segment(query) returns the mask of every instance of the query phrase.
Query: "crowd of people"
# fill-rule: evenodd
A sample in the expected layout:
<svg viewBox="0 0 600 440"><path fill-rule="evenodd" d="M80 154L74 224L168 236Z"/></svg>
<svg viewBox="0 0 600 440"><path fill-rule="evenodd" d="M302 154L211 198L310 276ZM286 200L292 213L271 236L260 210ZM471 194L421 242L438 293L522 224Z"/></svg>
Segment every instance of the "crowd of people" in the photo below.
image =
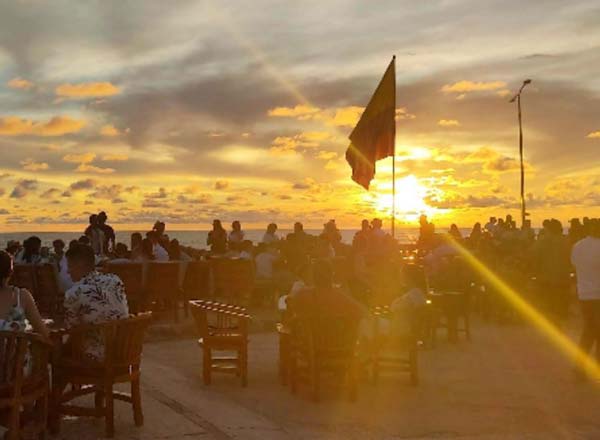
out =
<svg viewBox="0 0 600 440"><path fill-rule="evenodd" d="M366 307L373 304L373 297L383 287L392 286L390 300L404 298L415 304L423 302L429 286L443 286L445 281L458 273L454 261L467 251L521 293L530 290L534 293L528 298L548 317L558 323L566 318L575 272L577 277L577 291L582 304L584 323L582 346L587 349L600 338L600 219L572 219L566 235L560 220L547 219L536 233L528 220L519 229L510 214L503 218L491 217L486 224L476 223L466 237L454 223L447 232L439 233L426 216L421 215L419 237L414 247L400 245L384 230L381 219L363 220L351 243L346 245L334 220L327 221L319 235L308 234L300 221L294 224L293 232L280 237L276 223L269 224L259 244L248 240L240 222L234 220L228 233L220 220L215 220L206 240L207 250L184 247L175 239L170 239L164 222L157 221L147 234L133 233L129 245L116 241L114 229L108 224L106 212L90 216L90 223L80 238L66 245L61 239L54 240L52 250L43 247L39 237L30 237L22 244L10 241L1 258L0 328L20 328L26 316L36 329L43 333L33 300L28 293L9 287L12 264L50 263L56 266L60 288L65 292L66 315L70 323L82 322L79 317L86 315L84 322L94 322L126 316L128 309L122 284L115 275L99 273L96 268L104 263L187 261L208 258L237 258L253 261L256 279L271 282L279 296L291 294L290 298L308 286L333 287L334 259L342 257L349 262L347 293L351 298L350 309L356 303ZM406 268L400 278L393 271L409 262L419 267L424 276L416 275ZM93 292L105 292L103 306L99 308ZM341 304L336 292L327 304ZM99 348L91 344L90 353L98 356ZM472 273L469 282L477 285L477 275Z"/></svg>

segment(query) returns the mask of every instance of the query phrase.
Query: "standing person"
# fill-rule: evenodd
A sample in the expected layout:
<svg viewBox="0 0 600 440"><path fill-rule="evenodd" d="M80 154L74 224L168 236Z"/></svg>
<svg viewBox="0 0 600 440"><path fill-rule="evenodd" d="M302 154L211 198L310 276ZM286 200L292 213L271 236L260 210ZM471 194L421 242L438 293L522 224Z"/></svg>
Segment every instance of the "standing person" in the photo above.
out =
<svg viewBox="0 0 600 440"><path fill-rule="evenodd" d="M211 254L224 254L227 249L227 234L226 230L222 226L221 220L215 219L213 222L213 229L209 233L207 239L207 243L211 248Z"/></svg>
<svg viewBox="0 0 600 440"><path fill-rule="evenodd" d="M84 233L89 240L90 244L96 255L103 255L104 251L105 251L104 246L105 242L104 237L104 233L98 222L98 217L96 214L92 214L89 218L89 225L86 229Z"/></svg>
<svg viewBox="0 0 600 440"><path fill-rule="evenodd" d="M41 249L41 239L36 236L32 236L23 241L23 249L19 252L15 258L15 262L18 264L37 264L42 262Z"/></svg>
<svg viewBox="0 0 600 440"><path fill-rule="evenodd" d="M493 235L494 234L497 222L497 221L496 217L492 217L494 216L490 217L488 223L486 223L485 228L486 231Z"/></svg>
<svg viewBox="0 0 600 440"><path fill-rule="evenodd" d="M98 218L98 226L102 231L104 236L103 248L105 252L111 252L114 250L115 244L116 239L114 229L110 225L106 224L107 218L107 214L103 211L98 214L97 220Z"/></svg>
<svg viewBox="0 0 600 440"><path fill-rule="evenodd" d="M58 278L60 290L64 292L69 289L73 284L73 282L68 272L68 266L66 257L64 249L65 245L64 241L60 239L53 240L53 260L56 265L58 272Z"/></svg>
<svg viewBox="0 0 600 440"><path fill-rule="evenodd" d="M434 243L435 228L432 222L428 222L427 217L424 213L419 218L419 223L420 227L419 232L419 237L417 243L418 248L422 250L427 250L431 249Z"/></svg>
<svg viewBox="0 0 600 440"><path fill-rule="evenodd" d="M361 223L361 230L356 233L353 238L352 247L355 253L361 253L363 254L367 252L370 244L371 229L368 219L363 219Z"/></svg>
<svg viewBox="0 0 600 440"><path fill-rule="evenodd" d="M462 240L462 235L456 224L452 224L449 230L449 234L452 238L458 242L461 242Z"/></svg>
<svg viewBox="0 0 600 440"><path fill-rule="evenodd" d="M577 276L577 292L581 308L583 320L583 327L580 339L580 347L584 353L588 354L596 343L596 361L600 364L600 219L594 219L589 226L586 238L579 241L572 248L571 261L575 268Z"/></svg>
<svg viewBox="0 0 600 440"><path fill-rule="evenodd" d="M169 256L168 252L160 243L159 234L154 230L147 233L147 237L152 245L152 252L155 261L160 262L164 262L169 261Z"/></svg>
<svg viewBox="0 0 600 440"><path fill-rule="evenodd" d="M4 251L0 251L0 331L19 331L24 332L26 329L26 319L30 323L34 331L48 338L48 331L41 317L31 293L25 289L16 287L10 285L10 281L13 271L13 260L10 254Z"/></svg>
<svg viewBox="0 0 600 440"><path fill-rule="evenodd" d="M272 223L267 226L267 229L263 237L262 242L262 243L267 244L268 244L279 241L279 238L276 232L278 228L276 224Z"/></svg>
<svg viewBox="0 0 600 440"><path fill-rule="evenodd" d="M231 227L232 225L232 230L229 234L229 243L230 247L238 247L244 240L245 235L241 228L241 223L237 220L232 222Z"/></svg>
<svg viewBox="0 0 600 440"><path fill-rule="evenodd" d="M558 220L552 219L548 225L548 232L544 234L543 238L537 241L534 250L534 262L536 270L536 277L538 282L539 294L543 296L540 299L545 306L548 312L553 319L564 320L568 313L568 294L570 279L569 247L567 241L562 234L562 226Z"/></svg>
<svg viewBox="0 0 600 440"><path fill-rule="evenodd" d="M133 260L137 258L142 252L142 243L143 239L142 235L138 232L136 232L131 234L130 249L131 247L131 259Z"/></svg>

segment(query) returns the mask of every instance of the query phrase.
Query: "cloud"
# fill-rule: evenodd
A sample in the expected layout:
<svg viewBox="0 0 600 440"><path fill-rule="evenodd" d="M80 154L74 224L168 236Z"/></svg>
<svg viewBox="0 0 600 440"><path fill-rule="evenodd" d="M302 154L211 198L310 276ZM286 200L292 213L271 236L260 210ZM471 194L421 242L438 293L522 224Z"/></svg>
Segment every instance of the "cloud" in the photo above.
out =
<svg viewBox="0 0 600 440"><path fill-rule="evenodd" d="M14 116L0 118L0 135L15 136L25 135L48 136L61 136L67 134L79 132L86 124L86 121L74 119L67 116L56 116L45 122L39 122Z"/></svg>
<svg viewBox="0 0 600 440"><path fill-rule="evenodd" d="M120 133L118 129L112 125L108 124L110 125L105 125L101 128L100 133L103 136L110 137L114 137L120 135Z"/></svg>
<svg viewBox="0 0 600 440"><path fill-rule="evenodd" d="M70 189L74 191L85 190L93 189L96 185L96 181L92 179L86 179L84 180L80 180L72 183L69 187Z"/></svg>
<svg viewBox="0 0 600 440"><path fill-rule="evenodd" d="M9 88L16 89L28 90L31 89L34 85L34 83L25 79L18 77L16 77L6 83Z"/></svg>
<svg viewBox="0 0 600 440"><path fill-rule="evenodd" d="M31 192L36 190L38 185L37 180L33 179L21 179L14 188L10 195L11 198L15 198L20 199L25 197Z"/></svg>
<svg viewBox="0 0 600 440"><path fill-rule="evenodd" d="M593 131L595 132L590 132L586 137L591 139L595 139L600 138L600 131Z"/></svg>
<svg viewBox="0 0 600 440"><path fill-rule="evenodd" d="M102 156L101 160L104 161L126 161L129 159L128 155L119 153L113 153L111 154L106 154Z"/></svg>
<svg viewBox="0 0 600 440"><path fill-rule="evenodd" d="M317 107L306 105L297 105L294 107L276 107L268 111L268 116L277 117L287 117L301 119L310 119L313 115L317 114L322 110Z"/></svg>
<svg viewBox="0 0 600 440"><path fill-rule="evenodd" d="M62 160L69 163L76 163L80 164L91 163L96 158L96 154L92 152L86 152L88 153L72 154L68 154L64 156Z"/></svg>
<svg viewBox="0 0 600 440"><path fill-rule="evenodd" d="M452 119L442 119L438 121L438 125L444 127L455 127L460 126L460 124L458 120Z"/></svg>
<svg viewBox="0 0 600 440"><path fill-rule="evenodd" d="M167 191L164 187L160 187L157 193L146 194L145 197L148 199L167 199L169 196Z"/></svg>
<svg viewBox="0 0 600 440"><path fill-rule="evenodd" d="M89 195L91 198L106 199L114 200L114 199L118 198L123 190L123 186L116 184L110 185L101 185L96 187L96 191Z"/></svg>
<svg viewBox="0 0 600 440"><path fill-rule="evenodd" d="M447 84L443 86L441 90L445 93L458 93L460 94L469 92L480 91L492 91L500 89L504 89L507 85L504 81L476 82L471 81L467 80L463 80L452 84Z"/></svg>
<svg viewBox="0 0 600 440"><path fill-rule="evenodd" d="M1 208L0 211L0 215L9 215L10 213L9 211L3 208Z"/></svg>
<svg viewBox="0 0 600 440"><path fill-rule="evenodd" d="M337 153L332 151L324 151L324 150L318 152L316 157L317 159L326 160L330 160L336 157L337 157Z"/></svg>
<svg viewBox="0 0 600 440"><path fill-rule="evenodd" d="M520 168L520 164L518 160L505 156L500 156L486 162L484 165L484 169L488 171L497 172L503 172L517 170Z"/></svg>
<svg viewBox="0 0 600 440"><path fill-rule="evenodd" d="M55 188L51 188L43 192L39 197L42 199L50 199L58 196L62 193L61 192L59 189Z"/></svg>
<svg viewBox="0 0 600 440"><path fill-rule="evenodd" d="M90 165L87 163L82 163L74 170L77 172L86 173L107 174L111 174L115 172L116 170L112 168L104 168L92 165Z"/></svg>
<svg viewBox="0 0 600 440"><path fill-rule="evenodd" d="M120 88L109 82L88 82L90 83L70 84L62 84L56 87L55 92L57 96L72 99L80 99L98 97L106 97L115 95L121 92Z"/></svg>
<svg viewBox="0 0 600 440"><path fill-rule="evenodd" d="M33 158L28 158L20 162L24 170L31 171L41 171L49 169L49 167L48 163L42 162L35 162Z"/></svg>
<svg viewBox="0 0 600 440"><path fill-rule="evenodd" d="M331 134L327 132L317 131L306 132L291 136L278 136L273 141L270 150L271 153L276 155L283 154L288 154L296 152L319 147L321 143L332 139Z"/></svg>
<svg viewBox="0 0 600 440"><path fill-rule="evenodd" d="M228 188L229 186L229 182L224 180L219 180L217 181L216 181L214 186L215 190L224 190Z"/></svg>

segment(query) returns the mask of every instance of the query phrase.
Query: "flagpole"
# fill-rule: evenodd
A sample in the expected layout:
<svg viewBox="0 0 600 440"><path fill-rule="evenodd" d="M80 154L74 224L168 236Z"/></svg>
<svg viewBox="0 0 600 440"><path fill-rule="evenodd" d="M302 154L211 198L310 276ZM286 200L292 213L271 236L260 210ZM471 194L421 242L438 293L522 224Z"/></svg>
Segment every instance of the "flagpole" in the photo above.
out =
<svg viewBox="0 0 600 440"><path fill-rule="evenodd" d="M396 194L395 161L396 152L395 131L395 122L396 100L396 89L395 80L396 82L395 73L395 61L396 57L394 54L392 61L394 64L393 68L394 72L394 131L393 144L392 167L392 215L391 222L392 238L396 239L395 238L395 224L396 202Z"/></svg>

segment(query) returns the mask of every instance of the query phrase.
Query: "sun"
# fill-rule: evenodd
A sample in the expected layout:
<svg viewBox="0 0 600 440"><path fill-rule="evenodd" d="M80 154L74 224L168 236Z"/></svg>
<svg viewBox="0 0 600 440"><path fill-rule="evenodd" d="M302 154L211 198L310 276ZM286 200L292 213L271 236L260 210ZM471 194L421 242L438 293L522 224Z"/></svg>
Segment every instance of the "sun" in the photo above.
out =
<svg viewBox="0 0 600 440"><path fill-rule="evenodd" d="M396 179L396 210L395 214L398 219L409 221L416 221L420 215L424 213L430 217L433 213L434 209L426 203L425 199L427 195L428 191L426 187L422 185L414 175L409 175L402 178ZM381 184L378 189L383 191L376 195L375 194L374 205L378 211L387 215L391 215L393 203L392 190L392 184Z"/></svg>

